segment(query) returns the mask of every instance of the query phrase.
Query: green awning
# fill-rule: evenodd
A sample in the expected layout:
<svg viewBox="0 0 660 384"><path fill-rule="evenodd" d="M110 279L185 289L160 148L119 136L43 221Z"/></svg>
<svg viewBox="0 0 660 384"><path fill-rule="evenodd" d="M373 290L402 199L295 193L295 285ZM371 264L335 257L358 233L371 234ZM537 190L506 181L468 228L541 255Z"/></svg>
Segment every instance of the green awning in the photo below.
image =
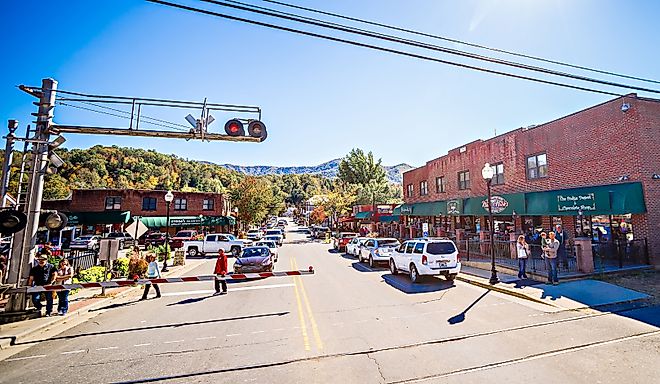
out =
<svg viewBox="0 0 660 384"><path fill-rule="evenodd" d="M124 224L128 222L131 216L130 211L104 211L102 212L77 212L67 213L68 221L69 225L85 225L108 224Z"/></svg>
<svg viewBox="0 0 660 384"><path fill-rule="evenodd" d="M399 210L401 215L412 216L437 216L441 215L446 214L446 206L444 201L437 201L433 202L428 202L409 204L403 204Z"/></svg>
<svg viewBox="0 0 660 384"><path fill-rule="evenodd" d="M491 203L494 216L495 215L511 216L514 210L518 216L526 214L525 195L524 193L511 194L495 195L491 196ZM465 200L463 214L468 215L483 216L488 214L488 207L487 196L470 198Z"/></svg>
<svg viewBox="0 0 660 384"><path fill-rule="evenodd" d="M380 215L379 217L379 221L384 223L399 222L400 218L400 216L398 215Z"/></svg>
<svg viewBox="0 0 660 384"><path fill-rule="evenodd" d="M170 216L170 226L175 227L185 227L208 226L214 226L233 225L236 223L234 217L224 216ZM142 217L141 220L143 224L150 228L159 228L166 227L166 216L156 216L152 217Z"/></svg>
<svg viewBox="0 0 660 384"><path fill-rule="evenodd" d="M618 184L540 192L526 193L527 207L527 215L563 215L576 216L580 210L583 215L637 214L646 212L642 184L638 182Z"/></svg>
<svg viewBox="0 0 660 384"><path fill-rule="evenodd" d="M372 211L362 211L364 212L359 212L355 214L355 219L364 220L362 219L367 219L371 218L372 214Z"/></svg>
<svg viewBox="0 0 660 384"><path fill-rule="evenodd" d="M396 206L393 210L392 215L400 215L401 213L401 206L403 205L400 205Z"/></svg>

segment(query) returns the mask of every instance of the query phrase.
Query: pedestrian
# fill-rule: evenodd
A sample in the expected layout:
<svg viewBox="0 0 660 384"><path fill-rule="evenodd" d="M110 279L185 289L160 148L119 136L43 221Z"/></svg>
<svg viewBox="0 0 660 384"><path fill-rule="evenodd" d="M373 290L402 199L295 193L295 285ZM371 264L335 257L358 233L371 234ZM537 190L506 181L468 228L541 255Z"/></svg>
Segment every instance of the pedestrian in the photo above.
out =
<svg viewBox="0 0 660 384"><path fill-rule="evenodd" d="M46 254L40 253L37 256L38 264L30 269L27 285L30 286L44 286L52 284L57 273L55 266L52 264L48 263L48 259ZM32 293L32 301L35 308L40 312L43 307L41 303L42 295L45 296L46 302L46 316L51 316L53 308L53 295L51 291L44 292L38 292Z"/></svg>
<svg viewBox="0 0 660 384"><path fill-rule="evenodd" d="M215 282L215 294L227 294L227 284L224 278L227 273L227 257L223 249L220 249L218 255L215 266L214 273L216 275ZM222 279L217 279L219 274ZM220 286L222 286L222 291L220 290Z"/></svg>
<svg viewBox="0 0 660 384"><path fill-rule="evenodd" d="M547 243L547 235L543 230L540 234L539 241L539 243L541 251L541 258L545 259L546 253L544 249L546 247Z"/></svg>
<svg viewBox="0 0 660 384"><path fill-rule="evenodd" d="M72 283L73 272L73 268L69 264L68 259L62 259L59 264L59 267L57 271L56 284L61 284L63 285ZM57 291L58 301L58 315L64 316L68 312L69 302L68 298L70 290L63 290Z"/></svg>
<svg viewBox="0 0 660 384"><path fill-rule="evenodd" d="M520 235L517 240L517 245L516 243L517 251L517 255L519 267L518 276L519 279L527 279L526 270L526 265L529 255L529 246L525 240L524 235Z"/></svg>
<svg viewBox="0 0 660 384"><path fill-rule="evenodd" d="M560 246L558 241L555 237L555 232L550 232L544 249L546 253L546 263L548 271L548 284L558 285L557 266L557 260L558 250Z"/></svg>
<svg viewBox="0 0 660 384"><path fill-rule="evenodd" d="M147 278L152 279L161 277L160 272L156 258L154 255L148 255L147 258L148 265L147 270ZM161 293L158 284L149 284L145 284L144 292L142 298L139 300L146 300L148 293L150 289L151 285L153 286L156 292L156 298L161 298Z"/></svg>
<svg viewBox="0 0 660 384"><path fill-rule="evenodd" d="M566 249L566 245L568 238L567 234L563 230L561 225L556 225L556 229L554 233L556 238L560 245L558 252L558 260L564 267L568 268L568 261Z"/></svg>

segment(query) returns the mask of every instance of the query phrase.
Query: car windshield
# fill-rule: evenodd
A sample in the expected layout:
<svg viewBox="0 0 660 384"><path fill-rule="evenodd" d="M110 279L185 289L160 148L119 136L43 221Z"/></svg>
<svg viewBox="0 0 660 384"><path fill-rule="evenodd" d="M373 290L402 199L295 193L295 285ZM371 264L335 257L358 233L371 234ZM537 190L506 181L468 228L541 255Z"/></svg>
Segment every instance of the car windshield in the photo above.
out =
<svg viewBox="0 0 660 384"><path fill-rule="evenodd" d="M260 242L256 243L256 245L261 246L270 247L268 248L273 248L275 247L275 243L271 241L267 242Z"/></svg>
<svg viewBox="0 0 660 384"><path fill-rule="evenodd" d="M397 240L393 239L390 239L386 240L379 240L378 243L380 247L384 246L395 247L399 245L399 243Z"/></svg>
<svg viewBox="0 0 660 384"><path fill-rule="evenodd" d="M275 236L270 236L265 238L268 240L275 241L279 240L279 238Z"/></svg>
<svg viewBox="0 0 660 384"><path fill-rule="evenodd" d="M125 236L121 233L111 233L108 235L108 239L109 238L124 237Z"/></svg>
<svg viewBox="0 0 660 384"><path fill-rule="evenodd" d="M153 233L155 234L151 234L147 236L147 238L151 239L158 238L159 238L163 235L159 233Z"/></svg>
<svg viewBox="0 0 660 384"><path fill-rule="evenodd" d="M75 240L81 240L83 241L90 240L94 237L92 236L83 236L79 237Z"/></svg>
<svg viewBox="0 0 660 384"><path fill-rule="evenodd" d="M176 233L175 237L190 237L192 236L192 232L190 231L180 231Z"/></svg>
<svg viewBox="0 0 660 384"><path fill-rule="evenodd" d="M251 248L245 248L241 256L242 257L264 257L270 255L270 251L268 248L264 247L255 247Z"/></svg>
<svg viewBox="0 0 660 384"><path fill-rule="evenodd" d="M235 241L236 239L236 237L230 234L226 234L225 236L231 241Z"/></svg>
<svg viewBox="0 0 660 384"><path fill-rule="evenodd" d="M438 242L436 243L429 243L427 246L427 253L434 255L438 255L449 254L453 253L456 250L453 243L447 242Z"/></svg>
<svg viewBox="0 0 660 384"><path fill-rule="evenodd" d="M278 230L270 230L266 232L268 233L266 234L271 235L279 235L281 232Z"/></svg>

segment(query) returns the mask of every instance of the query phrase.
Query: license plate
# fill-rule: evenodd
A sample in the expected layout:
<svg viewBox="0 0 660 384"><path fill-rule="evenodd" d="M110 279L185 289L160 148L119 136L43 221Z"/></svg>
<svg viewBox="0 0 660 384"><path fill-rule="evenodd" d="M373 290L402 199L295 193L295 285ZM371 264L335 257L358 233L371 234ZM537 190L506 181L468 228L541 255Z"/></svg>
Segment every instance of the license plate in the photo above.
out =
<svg viewBox="0 0 660 384"><path fill-rule="evenodd" d="M438 261L437 263L438 267L445 267L447 266L447 262L442 261Z"/></svg>

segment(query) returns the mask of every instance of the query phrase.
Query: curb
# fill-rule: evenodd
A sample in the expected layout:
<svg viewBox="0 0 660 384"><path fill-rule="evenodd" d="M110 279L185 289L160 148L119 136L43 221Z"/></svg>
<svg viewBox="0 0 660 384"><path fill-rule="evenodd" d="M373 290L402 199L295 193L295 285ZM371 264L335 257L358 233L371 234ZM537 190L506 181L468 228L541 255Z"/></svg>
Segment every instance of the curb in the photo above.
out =
<svg viewBox="0 0 660 384"><path fill-rule="evenodd" d="M71 320L71 317L74 315L78 316L89 312L103 305L112 300L121 298L134 291L140 289L139 286L125 288L112 297L107 297L79 308L75 311L70 313L71 316L53 316L50 321L40 324L23 332L17 334L5 336L0 336L0 352L17 343L21 339L28 337L41 331L48 328ZM178 270L166 273L168 276L177 273L183 274L202 264L200 263L190 267L185 266ZM93 299L93 296L85 299Z"/></svg>
<svg viewBox="0 0 660 384"><path fill-rule="evenodd" d="M527 295L516 291L487 283L484 283L475 279L468 278L458 275L456 279L482 288L494 291L512 296L541 304L547 305L556 308L561 308L561 307L533 297Z"/></svg>

